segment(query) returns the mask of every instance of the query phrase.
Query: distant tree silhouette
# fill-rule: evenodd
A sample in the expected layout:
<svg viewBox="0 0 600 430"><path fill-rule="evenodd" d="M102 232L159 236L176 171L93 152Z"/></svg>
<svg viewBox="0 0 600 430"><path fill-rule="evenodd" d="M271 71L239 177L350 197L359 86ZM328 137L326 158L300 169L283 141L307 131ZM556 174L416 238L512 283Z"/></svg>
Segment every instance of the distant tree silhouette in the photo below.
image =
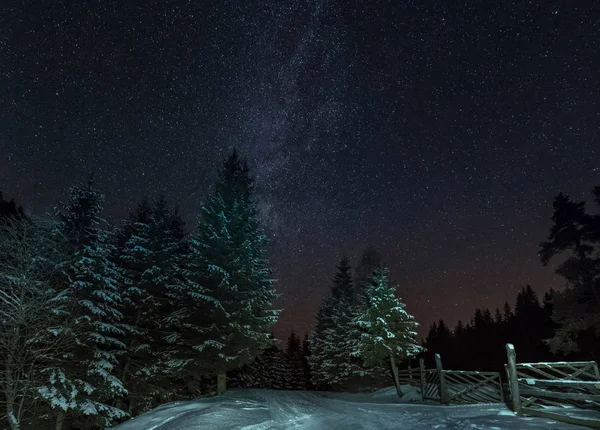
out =
<svg viewBox="0 0 600 430"><path fill-rule="evenodd" d="M24 218L25 216L22 206L17 206L13 197L10 201L4 200L2 192L0 192L0 223L4 223L7 218L11 218L16 219Z"/></svg>
<svg viewBox="0 0 600 430"><path fill-rule="evenodd" d="M527 285L517 295L514 314L508 302L505 303L502 309L496 308L493 313L487 308L476 309L471 320L466 324L459 320L453 331L449 329L443 320L436 321L430 327L423 344L426 349L421 355L426 361L428 367L434 367L434 354L438 353L442 356L444 367L449 369L502 371L505 362L504 345L508 342L515 344L521 361L545 361L558 358L550 352L546 340L553 335L554 324L551 319L553 290L546 293L543 306L539 301L531 286Z"/></svg>

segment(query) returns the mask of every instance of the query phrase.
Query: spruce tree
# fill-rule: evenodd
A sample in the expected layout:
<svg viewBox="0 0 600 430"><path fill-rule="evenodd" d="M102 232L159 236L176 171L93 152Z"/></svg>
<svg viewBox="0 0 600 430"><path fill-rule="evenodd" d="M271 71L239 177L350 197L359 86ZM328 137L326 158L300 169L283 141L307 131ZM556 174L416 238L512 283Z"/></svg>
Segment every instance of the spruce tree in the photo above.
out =
<svg viewBox="0 0 600 430"><path fill-rule="evenodd" d="M547 266L556 255L567 254L569 258L557 265L556 273L566 279L568 283L567 288L556 292L553 305L553 319L559 326L550 342L552 352L572 353L585 349L590 352L592 357L600 355L600 312L600 257L600 215L587 213L585 202L575 202L561 192L553 202L554 212L552 218L553 223L547 240L540 244L540 256L543 264ZM600 207L600 187L595 187L593 191L596 204Z"/></svg>
<svg viewBox="0 0 600 430"><path fill-rule="evenodd" d="M343 388L348 379L356 375L364 376L365 372L359 358L352 354L356 347L359 335L357 328L353 323L354 317L364 305L364 301L359 298L352 282L351 267L348 260L344 257L340 261L333 279L330 295L326 298L319 310L315 329L312 334L311 343L311 355L309 361L311 368L312 383L323 388Z"/></svg>
<svg viewBox="0 0 600 430"><path fill-rule="evenodd" d="M2 192L0 192L0 224L3 224L12 219L16 220L25 218L24 212L22 206L17 206L14 198L9 201L4 201Z"/></svg>
<svg viewBox="0 0 600 430"><path fill-rule="evenodd" d="M366 292L367 296L367 307L364 313L356 317L354 322L361 331L361 335L357 353L364 361L367 366L376 366L388 361L394 377L394 381L399 395L401 394L396 365L397 361L415 356L422 349L416 341L416 329L418 325L412 316L405 311L405 306L395 295L396 288L391 286L388 279L388 269L380 268L375 271L372 276Z"/></svg>
<svg viewBox="0 0 600 430"><path fill-rule="evenodd" d="M190 242L190 252L186 267L185 280L182 293L188 289L197 301L190 304L190 311L186 318L196 315L187 325L191 348L202 354L202 371L219 376L221 381L226 372L252 362L261 351L272 342L267 330L277 321L277 311L271 310L275 295L273 287L274 282L266 255L266 237L260 225L257 204L254 194L254 185L247 166L234 152L225 162L214 192L208 198L202 209L197 232Z"/></svg>
<svg viewBox="0 0 600 430"><path fill-rule="evenodd" d="M183 358L178 343L178 328L174 320L182 305L181 298L176 293L176 285L182 257L183 223L176 211L170 210L164 197L159 197L152 206L146 199L142 202L121 229L121 246L118 258L125 274L125 281L123 311L125 321L132 329L124 341L127 347L127 352L121 361L120 374L129 392L127 401L129 413L144 411L154 406L156 402L165 401L173 397L173 380L177 377Z"/></svg>
<svg viewBox="0 0 600 430"><path fill-rule="evenodd" d="M293 330L292 330L288 338L286 346L285 354L288 364L289 369L288 382L288 389L295 390L301 390L306 389L307 384L305 377L303 366L302 345L300 339Z"/></svg>
<svg viewBox="0 0 600 430"><path fill-rule="evenodd" d="M306 384L306 389L313 389L312 382L309 360L311 355L309 335L310 334L306 333L303 339L302 344L302 361L304 376L304 380Z"/></svg>
<svg viewBox="0 0 600 430"><path fill-rule="evenodd" d="M71 281L67 286L71 301L70 306L74 321L72 350L64 355L64 361L46 369L48 379L46 384L40 388L40 395L57 409L56 428L60 429L67 414L73 414L76 419L85 421L90 425L108 425L125 416L123 411L112 406L114 399L125 395L126 391L115 371L119 356L124 352L124 345L121 340L127 328L121 324L122 315L119 310L121 304L120 285L121 279L117 268L109 257L113 253L109 232L103 228L104 222L100 217L103 197L90 183L78 184L70 189L69 201L58 211L60 231L74 253L73 262L66 269Z"/></svg>

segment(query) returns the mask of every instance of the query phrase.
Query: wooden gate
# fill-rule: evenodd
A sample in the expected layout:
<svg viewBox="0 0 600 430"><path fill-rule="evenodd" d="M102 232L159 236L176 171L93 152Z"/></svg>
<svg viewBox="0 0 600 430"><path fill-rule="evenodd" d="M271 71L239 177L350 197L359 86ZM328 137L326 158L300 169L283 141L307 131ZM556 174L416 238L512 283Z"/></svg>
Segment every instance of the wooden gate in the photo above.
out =
<svg viewBox="0 0 600 430"><path fill-rule="evenodd" d="M435 369L423 369L421 372L421 384L422 396L423 400L430 400L441 401L440 391L439 389L440 383L439 372Z"/></svg>
<svg viewBox="0 0 600 430"><path fill-rule="evenodd" d="M435 354L436 369L425 369L423 360L420 360L421 386L423 400L436 400L443 404L454 403L504 403L500 373L496 372L462 371L450 370L444 370L442 366L441 358L439 354Z"/></svg>
<svg viewBox="0 0 600 430"><path fill-rule="evenodd" d="M503 403L504 401L500 376L499 372L460 371L450 370L443 370L444 379L447 392L447 402L462 403Z"/></svg>
<svg viewBox="0 0 600 430"><path fill-rule="evenodd" d="M584 362L551 362L529 363L516 363L516 353L513 344L506 344L508 362L506 368L509 379L513 409L518 415L528 415L539 416L578 425L582 425L594 428L600 428L600 419L596 416L587 416L586 412L590 410L600 411L600 374L597 363L592 361Z"/></svg>

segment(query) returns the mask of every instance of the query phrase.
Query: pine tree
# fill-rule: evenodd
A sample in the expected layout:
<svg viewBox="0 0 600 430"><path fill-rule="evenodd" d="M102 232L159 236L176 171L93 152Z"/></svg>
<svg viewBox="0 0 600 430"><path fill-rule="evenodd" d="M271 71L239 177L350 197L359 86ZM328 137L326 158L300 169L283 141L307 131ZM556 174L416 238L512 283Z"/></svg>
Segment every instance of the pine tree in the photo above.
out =
<svg viewBox="0 0 600 430"><path fill-rule="evenodd" d="M388 279L388 270L382 267L374 272L367 290L367 307L365 313L355 318L355 324L361 329L362 333L356 354L362 358L367 366L377 366L388 360L394 377L394 381L399 395L402 395L400 388L397 372L396 361L415 356L422 349L416 341L416 329L418 325L412 316L405 311L405 306L395 295L395 287L390 286Z"/></svg>
<svg viewBox="0 0 600 430"><path fill-rule="evenodd" d="M2 192L0 192L0 224L5 224L9 219L17 220L25 218L24 212L22 206L17 206L14 198L9 201L4 201Z"/></svg>
<svg viewBox="0 0 600 430"><path fill-rule="evenodd" d="M555 293L553 309L553 319L559 326L550 342L550 346L553 352L573 353L580 350L584 343L591 354L600 354L599 342L600 334L600 315L597 311L600 307L600 258L598 258L600 246L600 215L591 215L587 213L584 202L574 202L561 193L554 200L553 224L548 239L540 244L540 256L543 264L547 265L556 255L568 253L569 257L557 266L556 273L565 278L569 287ZM600 207L600 187L595 187L594 192L594 200Z"/></svg>
<svg viewBox="0 0 600 430"><path fill-rule="evenodd" d="M307 383L304 377L305 377L303 366L303 361L301 340L292 329L287 341L285 354L288 364L289 369L288 382L288 389L295 390L301 390L306 389Z"/></svg>
<svg viewBox="0 0 600 430"><path fill-rule="evenodd" d="M302 363L304 375L304 380L306 384L306 389L313 389L312 382L310 366L309 362L311 354L309 337L308 333L306 333L302 342Z"/></svg>
<svg viewBox="0 0 600 430"><path fill-rule="evenodd" d="M99 227L103 222L101 215L104 196L99 193L95 188L91 179L86 183L79 183L69 189L69 199L67 203L63 203L60 208L57 208L57 214L61 227L62 234L75 251L78 251L95 240Z"/></svg>
<svg viewBox="0 0 600 430"><path fill-rule="evenodd" d="M161 401L165 401L173 397L173 381L182 364L182 353L178 345L178 333L174 319L183 305L176 291L182 255L182 244L184 237L183 222L177 212L169 209L166 201L161 195L152 206L147 200L142 201L135 212L121 228L118 258L125 276L124 302L123 306L124 320L132 329L124 341L127 347L127 352L121 361L120 374L130 394L127 400L130 413L144 411Z"/></svg>
<svg viewBox="0 0 600 430"><path fill-rule="evenodd" d="M375 270L383 266L384 264L383 255L375 248L369 245L363 252L355 269L355 277L353 286L354 294L354 300L360 302L364 300L365 296L365 290L368 286L372 275Z"/></svg>
<svg viewBox="0 0 600 430"><path fill-rule="evenodd" d="M427 352L426 355L429 366L434 366L434 355L439 354L444 358L447 365L451 365L454 358L453 337L452 333L443 320L439 320L438 322L434 322L430 327L429 331L424 343L424 346Z"/></svg>
<svg viewBox="0 0 600 430"><path fill-rule="evenodd" d="M359 360L351 355L358 337L358 332L352 322L360 301L356 295L352 282L351 268L348 260L344 257L340 261L333 279L330 295L326 298L317 315L316 327L311 336L311 355L309 361L311 369L312 382L321 388L328 387L335 387L340 388L348 378L361 372Z"/></svg>
<svg viewBox="0 0 600 430"><path fill-rule="evenodd" d="M127 414L111 405L115 398L125 395L126 391L119 378L114 375L119 355L124 352L124 345L120 339L124 336L126 328L121 324L122 313L118 310L121 304L119 272L109 257L112 253L110 234L102 228L103 221L100 217L103 198L94 188L92 182L71 187L69 200L58 213L60 221L60 231L74 252L74 260L67 270L71 280L68 289L72 301L70 305L74 320L73 339L74 346L71 352L65 355L65 361L46 369L48 380L40 390L40 395L57 409L57 429L61 428L66 414L74 413L77 418L86 421L91 425L109 425Z"/></svg>
<svg viewBox="0 0 600 430"><path fill-rule="evenodd" d="M260 226L253 182L248 169L235 152L226 160L214 193L210 195L202 210L197 233L190 242L190 256L186 264L185 282L182 293L187 290L196 298L185 318L196 316L187 326L191 348L203 354L202 371L215 375L224 375L227 371L239 368L253 360L272 341L267 330L276 322L277 312L271 309L275 294L273 288L274 282L266 255L266 237Z"/></svg>
<svg viewBox="0 0 600 430"><path fill-rule="evenodd" d="M544 317L543 310L536 294L529 284L518 293L516 301L514 318L515 332L514 344L519 352L519 355L524 362L530 362L534 361L539 357L547 356L547 349L543 341L544 331L543 325Z"/></svg>

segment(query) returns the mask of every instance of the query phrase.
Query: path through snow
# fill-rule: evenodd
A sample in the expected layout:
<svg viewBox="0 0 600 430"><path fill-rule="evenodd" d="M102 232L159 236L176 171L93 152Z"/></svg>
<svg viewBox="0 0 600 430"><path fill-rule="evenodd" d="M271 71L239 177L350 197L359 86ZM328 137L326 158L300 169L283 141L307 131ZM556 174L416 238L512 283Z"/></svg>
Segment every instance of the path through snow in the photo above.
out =
<svg viewBox="0 0 600 430"><path fill-rule="evenodd" d="M493 430L538 429L580 429L580 427L562 424L539 418L517 418L502 404L448 406L401 403L386 391L370 394L344 394L292 391L282 391L251 389L246 390L230 390L222 396L202 398L192 401L169 403L113 428L117 430L174 430L197 429L232 429L255 430L282 429L331 429L354 430L363 429L384 430L389 429L426 430L435 429L450 430L485 429Z"/></svg>

